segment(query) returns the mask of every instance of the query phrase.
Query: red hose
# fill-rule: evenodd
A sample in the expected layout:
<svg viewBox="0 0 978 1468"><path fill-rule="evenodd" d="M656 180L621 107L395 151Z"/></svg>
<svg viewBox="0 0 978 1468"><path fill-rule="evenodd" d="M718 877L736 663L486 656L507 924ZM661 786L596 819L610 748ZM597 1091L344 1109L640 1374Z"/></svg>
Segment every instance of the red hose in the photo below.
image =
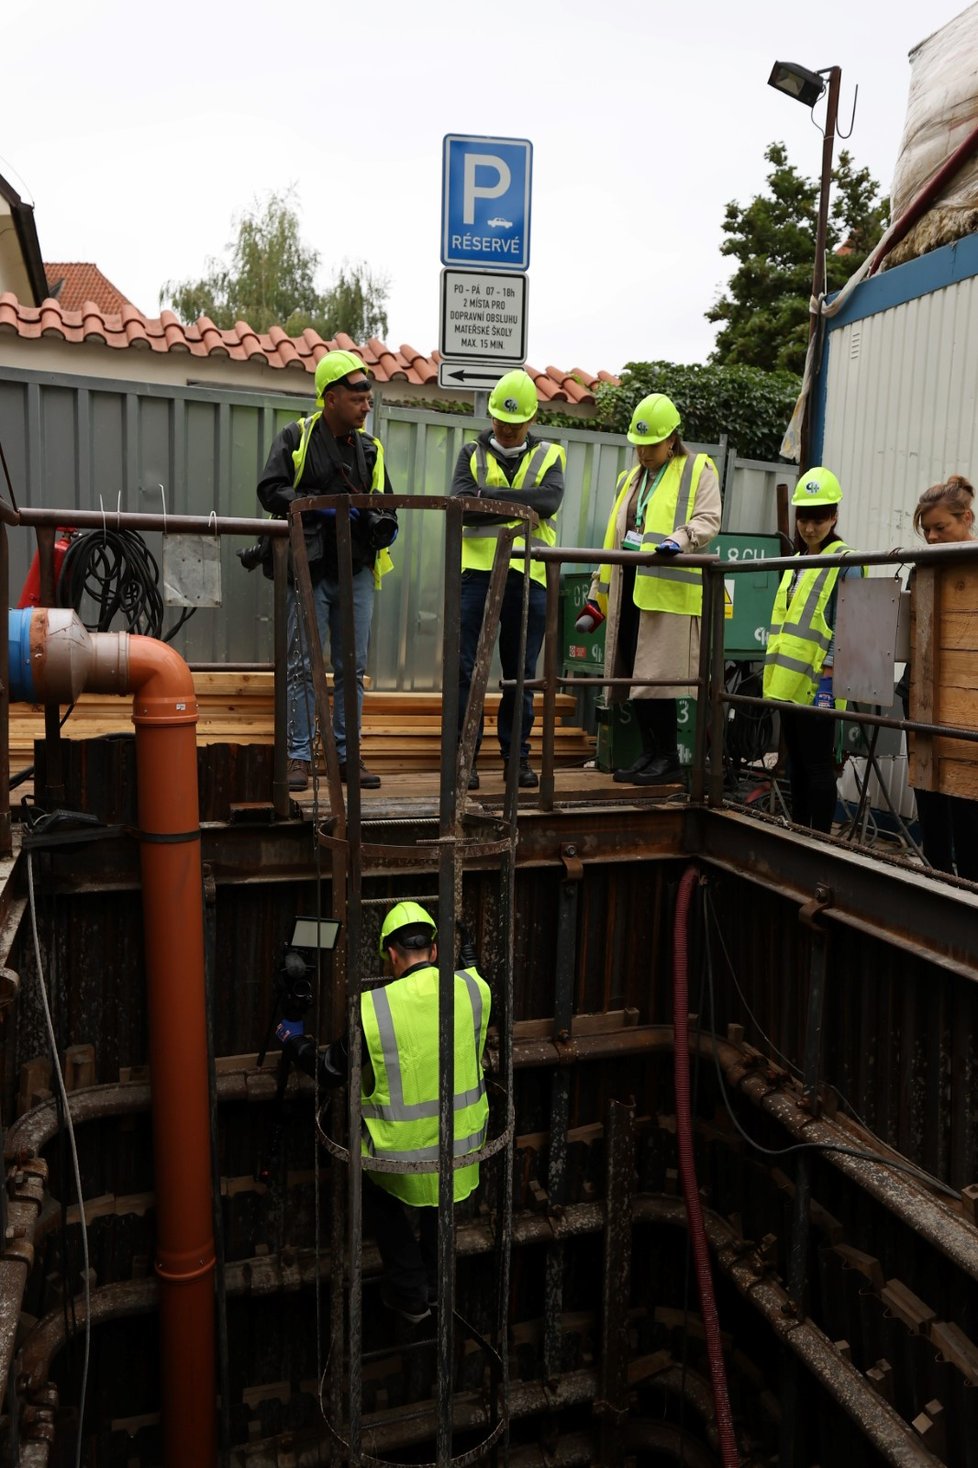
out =
<svg viewBox="0 0 978 1468"><path fill-rule="evenodd" d="M688 1013L688 924L692 892L699 880L698 868L690 866L682 876L676 902L674 932L674 1066L678 1160L696 1275L701 1314L706 1339L710 1381L713 1395L723 1468L739 1468L740 1458L734 1431L701 1201L696 1178L690 1094L690 1071Z"/></svg>

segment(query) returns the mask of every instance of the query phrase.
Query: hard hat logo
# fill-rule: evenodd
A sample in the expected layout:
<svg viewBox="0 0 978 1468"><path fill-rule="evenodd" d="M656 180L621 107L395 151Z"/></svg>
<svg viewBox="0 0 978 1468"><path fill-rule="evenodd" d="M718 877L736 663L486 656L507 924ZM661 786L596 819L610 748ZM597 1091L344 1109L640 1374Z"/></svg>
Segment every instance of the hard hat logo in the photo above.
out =
<svg viewBox="0 0 978 1468"><path fill-rule="evenodd" d="M664 394L654 393L642 399L633 411L627 434L628 441L636 445L656 445L680 430L680 414L674 403Z"/></svg>
<svg viewBox="0 0 978 1468"><path fill-rule="evenodd" d="M842 501L841 487L835 473L823 466L816 466L805 473L797 482L791 501L793 505L807 504L812 506L837 505Z"/></svg>
<svg viewBox="0 0 978 1468"><path fill-rule="evenodd" d="M532 379L523 369L515 369L503 375L496 384L490 396L488 406L490 418L506 422L528 422L536 415L538 404L536 389Z"/></svg>

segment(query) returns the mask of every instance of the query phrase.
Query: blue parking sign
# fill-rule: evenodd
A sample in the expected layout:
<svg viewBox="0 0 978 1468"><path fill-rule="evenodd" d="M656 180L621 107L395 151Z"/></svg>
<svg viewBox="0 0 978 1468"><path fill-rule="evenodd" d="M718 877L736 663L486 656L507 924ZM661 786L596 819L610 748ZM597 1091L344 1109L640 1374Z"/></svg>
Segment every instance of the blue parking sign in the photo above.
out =
<svg viewBox="0 0 978 1468"><path fill-rule="evenodd" d="M462 265L519 272L528 269L532 162L532 145L528 140L448 134L444 137L443 170L442 261L445 266Z"/></svg>

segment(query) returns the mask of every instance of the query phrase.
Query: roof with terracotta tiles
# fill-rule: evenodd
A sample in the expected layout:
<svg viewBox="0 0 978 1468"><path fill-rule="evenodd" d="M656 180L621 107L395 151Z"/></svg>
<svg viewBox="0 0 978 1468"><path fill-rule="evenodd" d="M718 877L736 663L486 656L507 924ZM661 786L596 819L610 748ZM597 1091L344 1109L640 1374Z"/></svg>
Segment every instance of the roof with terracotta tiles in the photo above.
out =
<svg viewBox="0 0 978 1468"><path fill-rule="evenodd" d="M49 288L65 311L79 311L88 302L95 303L101 311L117 314L129 303L127 297L107 279L93 262L52 262L44 261L44 268Z"/></svg>
<svg viewBox="0 0 978 1468"><path fill-rule="evenodd" d="M74 310L60 300L46 299L39 308L22 304L11 291L0 293L0 334L12 334L26 340L49 339L165 353L185 353L191 356L262 362L272 368L313 374L317 363L327 351L339 348L357 352L378 382L436 387L439 353L425 355L406 343L395 349L373 337L360 347L344 332L327 341L311 328L291 339L280 326L273 325L267 333L257 333L245 322L238 322L232 330L219 330L207 316L185 327L171 311L163 310L158 318L148 318L126 301L114 313L107 312L89 298ZM593 375L577 367L566 371L551 365L542 370L526 365L542 402L589 405L594 403L594 389L602 383L617 384L618 378L605 370Z"/></svg>

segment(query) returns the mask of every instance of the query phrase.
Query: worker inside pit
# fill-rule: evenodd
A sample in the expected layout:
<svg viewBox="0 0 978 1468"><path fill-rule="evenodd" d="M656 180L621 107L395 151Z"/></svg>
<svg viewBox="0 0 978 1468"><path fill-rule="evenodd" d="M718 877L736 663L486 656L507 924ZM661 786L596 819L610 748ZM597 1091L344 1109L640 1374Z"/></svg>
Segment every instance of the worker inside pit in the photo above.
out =
<svg viewBox="0 0 978 1468"><path fill-rule="evenodd" d="M361 1087L364 1220L376 1238L383 1265L381 1293L385 1306L413 1325L426 1320L437 1301L438 1110L439 1106L438 951L436 924L428 912L414 901L397 903L385 916L378 947L391 981L360 996L363 1045ZM485 1142L489 1108L482 1065L490 1012L490 989L478 972L475 951L465 938L455 976L454 1033L454 1156L476 1152ZM344 1085L349 1067L346 1034L321 1050L311 1035L294 1033L280 1025L279 1034L287 1057L326 1089ZM475 1162L454 1168L454 1202L465 1199L479 1184L479 1163ZM371 1171L371 1158L428 1164L413 1172Z"/></svg>

